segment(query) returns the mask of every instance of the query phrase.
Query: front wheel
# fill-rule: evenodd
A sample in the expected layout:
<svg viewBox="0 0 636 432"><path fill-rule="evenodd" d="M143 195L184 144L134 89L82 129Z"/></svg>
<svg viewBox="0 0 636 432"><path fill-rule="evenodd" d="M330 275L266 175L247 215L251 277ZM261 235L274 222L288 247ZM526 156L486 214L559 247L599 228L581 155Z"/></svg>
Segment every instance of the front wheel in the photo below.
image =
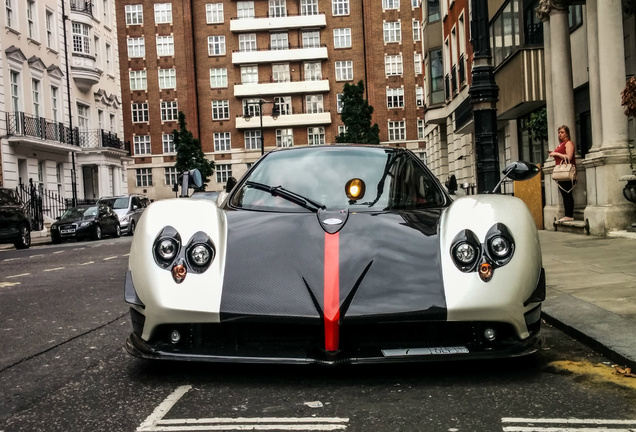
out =
<svg viewBox="0 0 636 432"><path fill-rule="evenodd" d="M115 229L114 237L118 238L121 237L121 227L119 223L116 226L116 231Z"/></svg>
<svg viewBox="0 0 636 432"><path fill-rule="evenodd" d="M131 220L129 227L128 235L133 236L135 231L135 224L134 220Z"/></svg>
<svg viewBox="0 0 636 432"><path fill-rule="evenodd" d="M31 235L29 227L25 225L22 225L20 229L20 237L14 244L17 250L18 249L25 249L30 247L31 241Z"/></svg>
<svg viewBox="0 0 636 432"><path fill-rule="evenodd" d="M93 240L101 240L102 238L102 231L100 225L96 225L94 229L93 236Z"/></svg>

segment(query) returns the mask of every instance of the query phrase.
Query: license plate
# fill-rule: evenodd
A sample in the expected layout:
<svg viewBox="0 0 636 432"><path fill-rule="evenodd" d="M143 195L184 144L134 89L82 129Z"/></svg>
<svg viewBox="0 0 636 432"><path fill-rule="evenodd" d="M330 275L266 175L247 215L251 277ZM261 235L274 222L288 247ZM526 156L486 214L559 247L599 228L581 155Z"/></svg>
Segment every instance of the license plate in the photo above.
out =
<svg viewBox="0 0 636 432"><path fill-rule="evenodd" d="M465 354L469 353L469 351L466 347L460 346L456 346L454 347L439 347L421 348L399 349L390 349L382 350L382 352L385 357L402 356L410 356L414 355L418 356L427 355L442 355Z"/></svg>
<svg viewBox="0 0 636 432"><path fill-rule="evenodd" d="M75 233L75 229L62 229L64 230L60 230L61 235L62 234L66 234Z"/></svg>

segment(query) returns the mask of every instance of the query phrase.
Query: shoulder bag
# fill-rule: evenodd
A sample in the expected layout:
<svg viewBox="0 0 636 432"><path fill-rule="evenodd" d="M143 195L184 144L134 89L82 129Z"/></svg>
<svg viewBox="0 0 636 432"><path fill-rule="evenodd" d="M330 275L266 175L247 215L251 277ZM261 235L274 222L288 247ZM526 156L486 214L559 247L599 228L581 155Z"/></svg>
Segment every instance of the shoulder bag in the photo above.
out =
<svg viewBox="0 0 636 432"><path fill-rule="evenodd" d="M552 179L557 182L565 182L569 181L572 182L572 188L569 192L573 189L576 182L576 167L574 163L573 165L567 157L566 157L564 158L561 164L555 166L552 175Z"/></svg>

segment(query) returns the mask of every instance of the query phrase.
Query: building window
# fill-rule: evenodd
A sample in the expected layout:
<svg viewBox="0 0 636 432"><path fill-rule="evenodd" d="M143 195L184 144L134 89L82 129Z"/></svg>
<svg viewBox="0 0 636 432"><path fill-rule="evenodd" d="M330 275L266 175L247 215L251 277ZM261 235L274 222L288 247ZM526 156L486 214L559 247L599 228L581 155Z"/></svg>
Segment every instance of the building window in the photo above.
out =
<svg viewBox="0 0 636 432"><path fill-rule="evenodd" d="M135 170L136 172L136 187L148 187L152 186L152 168L140 168Z"/></svg>
<svg viewBox="0 0 636 432"><path fill-rule="evenodd" d="M286 96L284 97L274 97L273 101L276 108L277 108L280 115L288 115L292 114L292 109L291 98L290 96Z"/></svg>
<svg viewBox="0 0 636 432"><path fill-rule="evenodd" d="M254 1L237 1L237 15L239 19L252 18L255 16L254 11Z"/></svg>
<svg viewBox="0 0 636 432"><path fill-rule="evenodd" d="M290 69L289 64L285 63L286 64L272 64L272 80L277 83L284 82L288 82L291 80Z"/></svg>
<svg viewBox="0 0 636 432"><path fill-rule="evenodd" d="M324 127L310 127L307 129L308 133L308 145L325 145L325 131Z"/></svg>
<svg viewBox="0 0 636 432"><path fill-rule="evenodd" d="M431 50L429 53L430 63L430 69L429 73L430 79L430 104L436 104L444 102L445 98L444 91L444 73L441 48Z"/></svg>
<svg viewBox="0 0 636 432"><path fill-rule="evenodd" d="M137 4L135 5L125 5L125 13L126 25L139 25L143 24L143 4Z"/></svg>
<svg viewBox="0 0 636 432"><path fill-rule="evenodd" d="M337 96L337 111L338 113L342 113L343 107L343 93L338 93Z"/></svg>
<svg viewBox="0 0 636 432"><path fill-rule="evenodd" d="M51 99L52 119L55 124L59 121L59 88L55 86L51 86Z"/></svg>
<svg viewBox="0 0 636 432"><path fill-rule="evenodd" d="M289 48L288 35L287 33L270 33L270 48L273 50L285 50Z"/></svg>
<svg viewBox="0 0 636 432"><path fill-rule="evenodd" d="M425 120L421 119L418 119L417 121L417 125L418 139L424 139L425 137L424 131L425 129Z"/></svg>
<svg viewBox="0 0 636 432"><path fill-rule="evenodd" d="M225 36L208 36L208 52L210 56L225 55L226 53L225 40Z"/></svg>
<svg viewBox="0 0 636 432"><path fill-rule="evenodd" d="M401 42L401 24L398 20L398 22L383 22L384 36L384 43L397 43Z"/></svg>
<svg viewBox="0 0 636 432"><path fill-rule="evenodd" d="M406 139L406 128L405 121L389 121L388 123L389 141L401 141Z"/></svg>
<svg viewBox="0 0 636 432"><path fill-rule="evenodd" d="M174 41L173 36L156 36L157 50L157 56L174 56Z"/></svg>
<svg viewBox="0 0 636 432"><path fill-rule="evenodd" d="M581 25L583 21L582 10L582 5L570 5L569 8L569 14L568 18L569 24L569 30L573 30Z"/></svg>
<svg viewBox="0 0 636 432"><path fill-rule="evenodd" d="M338 125L337 132L338 130L338 135L342 134L346 134L347 132L347 127L344 125Z"/></svg>
<svg viewBox="0 0 636 432"><path fill-rule="evenodd" d="M229 120L229 100L212 100L212 120Z"/></svg>
<svg viewBox="0 0 636 432"><path fill-rule="evenodd" d="M349 48L352 46L351 35L351 28L337 28L333 30L334 38L334 48L338 49L341 48Z"/></svg>
<svg viewBox="0 0 636 432"><path fill-rule="evenodd" d="M419 8L420 6L420 0L411 0L411 4L412 8Z"/></svg>
<svg viewBox="0 0 636 432"><path fill-rule="evenodd" d="M135 155L147 154L151 154L151 139L150 135L136 135L133 137L134 151Z"/></svg>
<svg viewBox="0 0 636 432"><path fill-rule="evenodd" d="M214 148L215 152L227 151L231 151L231 132L216 132L213 134Z"/></svg>
<svg viewBox="0 0 636 432"><path fill-rule="evenodd" d="M413 40L416 41L420 41L421 39L421 25L420 21L416 20L413 20L412 23Z"/></svg>
<svg viewBox="0 0 636 432"><path fill-rule="evenodd" d="M313 48L320 47L320 34L318 30L314 31L302 31L302 43L303 48Z"/></svg>
<svg viewBox="0 0 636 432"><path fill-rule="evenodd" d="M178 117L178 105L177 101L163 101L160 103L161 119L163 121L177 121Z"/></svg>
<svg viewBox="0 0 636 432"><path fill-rule="evenodd" d="M21 111L20 94L20 77L18 72L12 71L10 73L11 88L11 92L12 108L14 113Z"/></svg>
<svg viewBox="0 0 636 432"><path fill-rule="evenodd" d="M387 97L387 108L404 108L404 88L389 88L386 93Z"/></svg>
<svg viewBox="0 0 636 432"><path fill-rule="evenodd" d="M155 24L172 23L172 3L156 3L154 6Z"/></svg>
<svg viewBox="0 0 636 432"><path fill-rule="evenodd" d="M402 56L400 55L388 56L388 54L385 58L385 73L387 76L396 75L403 75L403 69Z"/></svg>
<svg viewBox="0 0 636 432"><path fill-rule="evenodd" d="M106 69L106 70L108 74L113 75L113 71L112 52L111 45L107 43L105 45Z"/></svg>
<svg viewBox="0 0 636 432"><path fill-rule="evenodd" d="M206 22L209 24L218 24L224 22L224 16L223 3L214 3L210 4L206 4Z"/></svg>
<svg viewBox="0 0 636 432"><path fill-rule="evenodd" d="M158 69L158 83L160 89L176 89L176 69L173 68L169 69Z"/></svg>
<svg viewBox="0 0 636 432"><path fill-rule="evenodd" d="M228 86L227 68L211 68L210 71L210 82L211 88L224 88Z"/></svg>
<svg viewBox="0 0 636 432"><path fill-rule="evenodd" d="M349 4L349 0L332 0L332 14L335 16L349 15L350 11Z"/></svg>
<svg viewBox="0 0 636 432"><path fill-rule="evenodd" d="M64 164L62 163L57 163L56 166L56 175L57 189L58 195L62 196L63 194L63 182Z"/></svg>
<svg viewBox="0 0 636 432"><path fill-rule="evenodd" d="M146 70L134 71L136 70L129 70L130 88L131 91L142 90L147 90L147 74Z"/></svg>
<svg viewBox="0 0 636 432"><path fill-rule="evenodd" d="M46 162L44 161L38 161L38 185L40 193L42 193L45 186L46 172Z"/></svg>
<svg viewBox="0 0 636 432"><path fill-rule="evenodd" d="M536 10L539 4L539 0L534 0L525 6L524 11L524 41L525 45L543 45L543 22L537 17Z"/></svg>
<svg viewBox="0 0 636 432"><path fill-rule="evenodd" d="M252 83L259 83L258 74L258 66L241 66L241 83L245 84Z"/></svg>
<svg viewBox="0 0 636 432"><path fill-rule="evenodd" d="M301 0L301 15L316 15L319 13L318 4L318 0Z"/></svg>
<svg viewBox="0 0 636 432"><path fill-rule="evenodd" d="M167 186L171 186L177 183L178 172L176 167L164 167L164 179L165 183Z"/></svg>
<svg viewBox="0 0 636 432"><path fill-rule="evenodd" d="M400 1L398 0L383 0L383 9L386 10L398 10L400 5Z"/></svg>
<svg viewBox="0 0 636 432"><path fill-rule="evenodd" d="M283 17L287 16L286 9L286 4L285 0L269 0L269 17Z"/></svg>
<svg viewBox="0 0 636 432"><path fill-rule="evenodd" d="M440 4L439 0L425 0L427 3L427 12L428 22L432 22L439 21L441 16L440 13Z"/></svg>
<svg viewBox="0 0 636 432"><path fill-rule="evenodd" d="M6 25L7 27L12 28L14 23L14 21L13 0L5 0L5 7Z"/></svg>
<svg viewBox="0 0 636 432"><path fill-rule="evenodd" d="M75 53L86 54L90 55L90 47L89 30L89 26L81 23L73 22L72 25L73 50Z"/></svg>
<svg viewBox="0 0 636 432"><path fill-rule="evenodd" d="M293 147L293 129L276 129L276 143L277 147Z"/></svg>
<svg viewBox="0 0 636 432"><path fill-rule="evenodd" d="M133 123L143 123L149 121L149 112L148 103L132 103L131 105L132 119Z"/></svg>
<svg viewBox="0 0 636 432"><path fill-rule="evenodd" d="M261 130L251 130L249 131L245 131L244 134L245 149L250 150L255 150L260 149L261 135Z"/></svg>
<svg viewBox="0 0 636 432"><path fill-rule="evenodd" d="M128 38L127 41L128 53L128 57L133 58L141 58L145 57L145 42L143 37L138 38Z"/></svg>
<svg viewBox="0 0 636 432"><path fill-rule="evenodd" d="M226 183L227 181L232 175L231 165L229 164L216 164L215 168L216 174L216 179L217 183Z"/></svg>
<svg viewBox="0 0 636 432"><path fill-rule="evenodd" d="M27 20L28 28L27 26L28 33L28 37L32 39L37 39L37 28L36 19L37 15L35 9L35 2L32 0L27 1Z"/></svg>
<svg viewBox="0 0 636 432"><path fill-rule="evenodd" d="M40 92L40 81L36 79L32 79L32 93L33 113L34 117L38 118L41 117L41 109L40 105L41 101Z"/></svg>
<svg viewBox="0 0 636 432"><path fill-rule="evenodd" d="M164 154L168 154L175 153L176 149L174 141L174 135L172 134L162 134L162 138L163 152Z"/></svg>
<svg viewBox="0 0 636 432"><path fill-rule="evenodd" d="M415 88L415 96L416 104L419 108L420 107L424 106L424 91L423 87L417 86Z"/></svg>
<svg viewBox="0 0 636 432"><path fill-rule="evenodd" d="M492 49L494 66L496 67L509 57L518 49L521 43L520 38L520 17L519 0L512 0L507 4L499 15L493 21L490 28L491 47Z"/></svg>
<svg viewBox="0 0 636 432"><path fill-rule="evenodd" d="M53 31L54 22L53 13L47 9L45 17L46 35L47 43L47 47L53 49L55 42L55 34Z"/></svg>
<svg viewBox="0 0 636 432"><path fill-rule="evenodd" d="M244 52L248 52L257 51L257 39L255 33L250 33L246 34L239 34L239 51Z"/></svg>
<svg viewBox="0 0 636 432"><path fill-rule="evenodd" d="M319 62L305 62L304 65L304 80L309 81L322 80L321 63Z"/></svg>
<svg viewBox="0 0 636 432"><path fill-rule="evenodd" d="M336 61L335 63L336 81L349 81L353 80L353 61Z"/></svg>
<svg viewBox="0 0 636 432"><path fill-rule="evenodd" d="M79 143L81 147L87 147L89 144L89 137L88 133L89 127L89 117L90 107L79 103L77 105L77 112L79 135Z"/></svg>
<svg viewBox="0 0 636 432"><path fill-rule="evenodd" d="M305 100L306 109L306 113L314 114L316 113L320 113L324 112L323 97L321 93L316 95L306 95Z"/></svg>

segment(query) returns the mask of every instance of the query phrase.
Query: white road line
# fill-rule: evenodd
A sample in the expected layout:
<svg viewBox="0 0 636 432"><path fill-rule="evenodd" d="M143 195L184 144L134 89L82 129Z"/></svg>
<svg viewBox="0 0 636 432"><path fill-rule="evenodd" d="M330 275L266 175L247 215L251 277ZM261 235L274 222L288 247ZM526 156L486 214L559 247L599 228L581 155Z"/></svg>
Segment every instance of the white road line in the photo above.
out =
<svg viewBox="0 0 636 432"><path fill-rule="evenodd" d="M151 431L158 430L154 428L157 422L161 420L167 413L178 401L186 393L193 387L190 385L185 385L179 387L162 402L153 412L137 429L137 431Z"/></svg>
<svg viewBox="0 0 636 432"><path fill-rule="evenodd" d="M548 423L571 424L588 424L611 425L609 424L618 425L636 425L636 419L632 420L602 419L596 419L556 418L551 419L545 418L502 418L502 423Z"/></svg>
<svg viewBox="0 0 636 432"><path fill-rule="evenodd" d="M555 419L537 418L502 418L502 423L505 424L517 423L519 425L503 425L503 432L632 432L636 431L636 420L600 419L553 418ZM627 426L627 428L617 428L617 426Z"/></svg>
<svg viewBox="0 0 636 432"><path fill-rule="evenodd" d="M43 270L43 272L48 272L62 270L66 268L64 267L57 267L59 268L55 268L47 269Z"/></svg>
<svg viewBox="0 0 636 432"><path fill-rule="evenodd" d="M29 258L40 257L45 256L42 254L35 254L37 255L33 255L29 256Z"/></svg>
<svg viewBox="0 0 636 432"><path fill-rule="evenodd" d="M24 276L28 276L31 274L29 273L23 273L25 274L20 274L16 275L6 276L6 279L13 278L15 278Z"/></svg>
<svg viewBox="0 0 636 432"><path fill-rule="evenodd" d="M22 284L20 283L22 282L0 282L0 288L4 288L13 286Z"/></svg>
<svg viewBox="0 0 636 432"><path fill-rule="evenodd" d="M95 261L91 261L87 262L79 264L79 265L83 265L81 266L86 265L93 264L94 262Z"/></svg>
<svg viewBox="0 0 636 432"><path fill-rule="evenodd" d="M182 426L160 426L150 429L144 429L144 431L162 432L165 431L224 431L243 431L247 430L272 431L324 431L345 430L347 425L320 425L302 424L290 425L274 424L266 425L248 424L238 425L234 425Z"/></svg>
<svg viewBox="0 0 636 432"><path fill-rule="evenodd" d="M313 417L298 417L300 418L288 417L262 417L260 418L212 418L190 419L173 419L161 420L157 423L166 424L173 424L184 423L191 424L214 423L297 423L339 423L348 422L349 418Z"/></svg>
<svg viewBox="0 0 636 432"><path fill-rule="evenodd" d="M584 427L580 428L574 427L535 427L531 426L521 427L514 426L510 427L507 426L503 428L503 432L634 432L636 429L632 428L626 429L621 429L602 427L590 427L592 428Z"/></svg>
<svg viewBox="0 0 636 432"><path fill-rule="evenodd" d="M110 260L118 258L118 256L113 256L109 257L103 258L104 261Z"/></svg>
<svg viewBox="0 0 636 432"><path fill-rule="evenodd" d="M6 258L8 259L4 259L3 262L7 262L17 260L21 258Z"/></svg>
<svg viewBox="0 0 636 432"><path fill-rule="evenodd" d="M65 251L64 250L60 250L60 251L53 252L53 254L55 254L64 253Z"/></svg>

